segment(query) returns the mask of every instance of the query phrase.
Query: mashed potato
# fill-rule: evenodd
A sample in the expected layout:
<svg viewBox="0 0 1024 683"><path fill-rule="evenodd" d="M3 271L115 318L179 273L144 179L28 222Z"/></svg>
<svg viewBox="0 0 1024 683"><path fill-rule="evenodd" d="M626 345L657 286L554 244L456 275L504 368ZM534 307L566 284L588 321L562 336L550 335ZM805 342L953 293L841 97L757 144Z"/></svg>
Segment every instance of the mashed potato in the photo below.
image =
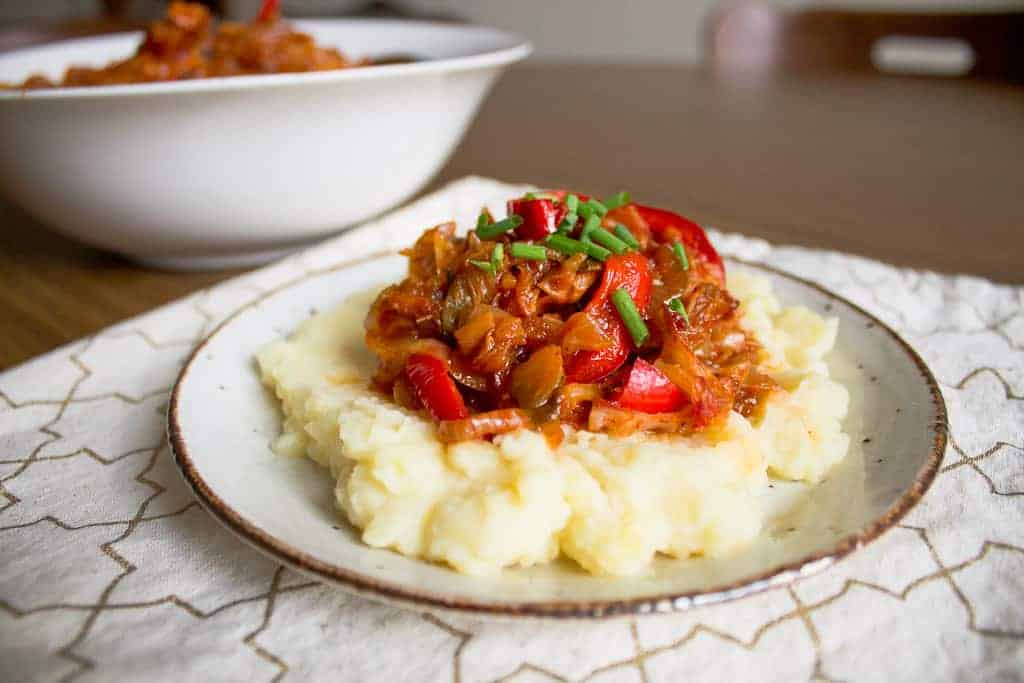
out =
<svg viewBox="0 0 1024 683"><path fill-rule="evenodd" d="M745 545L759 534L763 516L758 499L771 476L814 483L846 455L849 439L840 426L848 406L847 390L830 379L823 357L834 345L838 324L802 307L780 307L766 278L730 273L729 288L742 303L742 324L756 334L769 353L764 370L788 389L769 398L762 420L754 424L734 412L718 430L692 437L634 435L621 439L583 431L572 433L554 450L541 435L525 429L485 442L439 443L432 424L366 388L376 360L363 344L362 320L376 292L355 296L333 311L308 319L291 338L272 343L257 355L263 378L280 399L285 419L275 450L283 455L307 456L329 469L336 479L335 500L368 545L445 563L464 573L481 574L507 567L546 563L562 553L593 574L626 575L642 571L658 553L678 557L727 554Z"/></svg>

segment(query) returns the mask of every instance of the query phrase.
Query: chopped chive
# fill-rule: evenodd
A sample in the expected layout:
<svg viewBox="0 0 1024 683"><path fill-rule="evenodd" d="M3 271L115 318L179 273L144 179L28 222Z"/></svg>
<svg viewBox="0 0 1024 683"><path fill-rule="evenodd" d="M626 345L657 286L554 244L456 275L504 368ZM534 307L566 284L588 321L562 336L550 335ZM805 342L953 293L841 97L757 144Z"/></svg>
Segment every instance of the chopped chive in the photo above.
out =
<svg viewBox="0 0 1024 683"><path fill-rule="evenodd" d="M690 323L686 309L680 297L676 296L669 300L667 303L668 308L675 313L681 316L689 328Z"/></svg>
<svg viewBox="0 0 1024 683"><path fill-rule="evenodd" d="M595 214L591 214L586 220L582 229L581 230L579 239L584 242L588 241L591 233L600 227L601 217Z"/></svg>
<svg viewBox="0 0 1024 683"><path fill-rule="evenodd" d="M491 223L491 216L488 210L485 209L479 214L476 227L478 230L486 226Z"/></svg>
<svg viewBox="0 0 1024 683"><path fill-rule="evenodd" d="M673 250L683 270L689 270L689 263L685 249L685 248L681 242L677 241L673 243Z"/></svg>
<svg viewBox="0 0 1024 683"><path fill-rule="evenodd" d="M586 218L596 214L600 217L603 217L608 211L607 207L601 202L593 198L591 198L579 205L578 212Z"/></svg>
<svg viewBox="0 0 1024 683"><path fill-rule="evenodd" d="M511 244L511 257L523 259L543 261L547 259L547 250L541 245L530 244L523 242L515 242Z"/></svg>
<svg viewBox="0 0 1024 683"><path fill-rule="evenodd" d="M501 266L504 256L504 249L502 244L498 243L493 248L490 259L490 263L496 272Z"/></svg>
<svg viewBox="0 0 1024 683"><path fill-rule="evenodd" d="M503 234L508 231L518 227L522 224L523 220L520 216L512 215L500 221L483 226L478 226L476 230L478 236L483 240L491 240Z"/></svg>
<svg viewBox="0 0 1024 683"><path fill-rule="evenodd" d="M554 250L564 254L571 255L579 253L584 253L584 245L579 241L561 234L556 233L546 238L545 244Z"/></svg>
<svg viewBox="0 0 1024 683"><path fill-rule="evenodd" d="M570 210L565 216L557 228L558 232L563 234L571 232L578 220L577 214Z"/></svg>
<svg viewBox="0 0 1024 683"><path fill-rule="evenodd" d="M639 243L629 230L623 224L618 224L614 229L614 234L621 240L634 249L639 249Z"/></svg>
<svg viewBox="0 0 1024 683"><path fill-rule="evenodd" d="M575 214L579 206L579 199L577 195L573 194L568 194L564 200L566 207L569 213Z"/></svg>
<svg viewBox="0 0 1024 683"><path fill-rule="evenodd" d="M627 251L629 247L626 243L613 235L605 229L599 227L589 232L589 238L595 242L617 254L621 254Z"/></svg>
<svg viewBox="0 0 1024 683"><path fill-rule="evenodd" d="M549 236L544 243L549 247L558 252L570 255L580 253L584 253L600 261L604 261L607 257L611 255L610 251L602 247L591 242L583 242L557 233Z"/></svg>
<svg viewBox="0 0 1024 683"><path fill-rule="evenodd" d="M623 191L605 200L604 204L609 210L618 208L631 202L630 194L627 191Z"/></svg>
<svg viewBox="0 0 1024 683"><path fill-rule="evenodd" d="M491 262L487 261L473 259L469 259L468 262L472 265L485 272L493 276L496 274L496 270L494 266Z"/></svg>
<svg viewBox="0 0 1024 683"><path fill-rule="evenodd" d="M599 261L604 261L611 255L611 251L590 241L580 243L584 246L584 253L593 258Z"/></svg>
<svg viewBox="0 0 1024 683"><path fill-rule="evenodd" d="M641 346L647 339L650 334L629 292L623 288L619 288L612 295L612 301L622 320L637 347Z"/></svg>

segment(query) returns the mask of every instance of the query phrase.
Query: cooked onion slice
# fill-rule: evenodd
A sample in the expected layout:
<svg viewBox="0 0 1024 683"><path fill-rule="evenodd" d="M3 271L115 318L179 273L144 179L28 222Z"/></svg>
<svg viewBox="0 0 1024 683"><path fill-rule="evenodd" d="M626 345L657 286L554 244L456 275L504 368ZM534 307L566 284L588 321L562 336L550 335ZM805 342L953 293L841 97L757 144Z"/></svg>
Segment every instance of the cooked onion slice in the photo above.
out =
<svg viewBox="0 0 1024 683"><path fill-rule="evenodd" d="M625 436L637 431L664 433L678 432L687 421L688 411L683 411L649 414L615 407L607 403L597 402L593 406L590 412L587 427L590 431L607 433L613 436Z"/></svg>
<svg viewBox="0 0 1024 683"><path fill-rule="evenodd" d="M488 412L479 413L463 419L444 421L440 422L438 428L438 437L442 442L447 443L479 439L516 430L522 428L530 426L530 419L524 411L517 409L501 409Z"/></svg>
<svg viewBox="0 0 1024 683"><path fill-rule="evenodd" d="M522 408L537 408L544 404L561 383L564 377L561 350L557 345L548 345L533 353L527 361L517 366L512 374L510 392Z"/></svg>

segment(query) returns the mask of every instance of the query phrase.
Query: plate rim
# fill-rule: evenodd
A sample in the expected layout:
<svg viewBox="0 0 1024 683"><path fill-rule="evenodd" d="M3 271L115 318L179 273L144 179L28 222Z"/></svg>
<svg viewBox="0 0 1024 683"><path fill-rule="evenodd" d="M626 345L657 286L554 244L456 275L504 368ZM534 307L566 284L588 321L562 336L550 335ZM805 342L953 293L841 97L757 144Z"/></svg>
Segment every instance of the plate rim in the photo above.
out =
<svg viewBox="0 0 1024 683"><path fill-rule="evenodd" d="M895 330L862 307L812 281L772 266L730 256L726 260L797 282L853 309L891 338L911 360L927 386L932 400L931 451L909 487L879 516L827 549L726 584L702 589L639 597L581 601L533 601L497 603L441 595L424 590L420 591L320 560L263 530L237 513L201 477L187 446L179 419L179 400L190 369L208 343L241 314L277 294L307 280L400 253L389 249L307 272L270 289L230 313L192 350L174 382L167 408L167 440L177 468L204 509L235 536L266 555L302 573L367 598L421 610L447 610L482 616L513 618L597 618L686 611L691 608L727 602L770 589L819 572L876 539L899 522L919 502L936 477L949 437L948 411L938 383L923 359Z"/></svg>

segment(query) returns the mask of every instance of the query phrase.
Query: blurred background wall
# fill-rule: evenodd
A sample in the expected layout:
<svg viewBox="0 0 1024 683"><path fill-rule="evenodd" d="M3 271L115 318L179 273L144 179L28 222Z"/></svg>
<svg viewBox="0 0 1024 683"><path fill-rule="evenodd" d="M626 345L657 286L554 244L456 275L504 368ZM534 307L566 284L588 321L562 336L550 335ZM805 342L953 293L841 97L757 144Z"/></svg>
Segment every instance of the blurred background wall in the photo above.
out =
<svg viewBox="0 0 1024 683"><path fill-rule="evenodd" d="M389 8L403 14L447 17L500 27L528 36L536 46L535 61L601 61L695 62L699 59L701 26L711 9L730 0L561 0L556 2L540 0L394 0L384 3L361 0L283 0L282 5L286 16L335 16L364 11L371 6ZM840 7L850 9L932 9L954 11L1023 9L1024 0L773 0L777 5L790 6ZM78 19L96 16L102 5L101 0L2 0L0 4L0 23L40 19ZM160 14L164 5L161 0L116 0L125 5L132 17L147 19ZM224 0L220 3L230 17L247 18L256 12L262 0Z"/></svg>
<svg viewBox="0 0 1024 683"><path fill-rule="evenodd" d="M627 61L694 62L699 60L700 31L707 14L717 5L730 4L729 0L645 0L624 2L620 0L562 0L558 2L493 0L421 0L410 4L439 12L446 12L464 17L473 22L498 26L527 36L536 44L535 58L547 61ZM958 9L1022 7L1022 2L1011 3L976 0L867 0L826 1L775 0L780 6L838 6L847 8L920 7Z"/></svg>

